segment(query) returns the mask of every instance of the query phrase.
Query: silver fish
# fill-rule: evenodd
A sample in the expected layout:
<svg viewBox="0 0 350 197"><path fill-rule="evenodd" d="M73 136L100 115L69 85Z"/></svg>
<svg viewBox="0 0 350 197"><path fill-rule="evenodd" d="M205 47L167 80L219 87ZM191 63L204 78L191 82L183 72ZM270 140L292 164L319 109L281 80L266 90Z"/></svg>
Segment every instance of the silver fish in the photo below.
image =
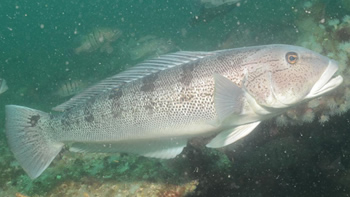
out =
<svg viewBox="0 0 350 197"><path fill-rule="evenodd" d="M0 78L0 94L1 94L8 90L8 87L5 79Z"/></svg>
<svg viewBox="0 0 350 197"><path fill-rule="evenodd" d="M136 153L147 157L164 158L173 158L182 152L188 140L196 137L215 136L206 146L214 148L223 147L234 142L247 135L262 121L273 117L302 102L319 96L334 89L344 81L341 76L332 77L339 67L335 61L302 47L286 45L268 45L208 52L177 52L146 61L130 69L104 80L53 109L64 113L53 115L25 107L13 105L6 105L6 132L9 146L19 163L32 179L38 177L49 165L65 144L71 145L69 150L79 152L97 152L110 153L119 152Z"/></svg>

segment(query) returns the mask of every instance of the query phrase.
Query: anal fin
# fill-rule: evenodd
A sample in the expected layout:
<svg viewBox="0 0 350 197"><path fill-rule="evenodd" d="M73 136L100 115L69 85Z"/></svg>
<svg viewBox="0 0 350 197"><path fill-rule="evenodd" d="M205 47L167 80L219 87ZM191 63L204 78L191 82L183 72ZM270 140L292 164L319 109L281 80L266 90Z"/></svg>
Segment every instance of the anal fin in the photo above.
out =
<svg viewBox="0 0 350 197"><path fill-rule="evenodd" d="M175 157L182 152L183 148L187 145L187 139L170 138L168 139L149 139L133 141L106 142L77 142L72 144L70 150L76 152L85 152L108 153L114 153L121 152L138 154L147 157L159 158L164 159L170 159Z"/></svg>
<svg viewBox="0 0 350 197"><path fill-rule="evenodd" d="M254 130L258 125L259 125L260 121L256 121L258 122L255 122L243 125L238 126L231 129L226 130L220 133L206 145L207 147L214 148L218 148L226 146L233 143L238 140L244 137Z"/></svg>

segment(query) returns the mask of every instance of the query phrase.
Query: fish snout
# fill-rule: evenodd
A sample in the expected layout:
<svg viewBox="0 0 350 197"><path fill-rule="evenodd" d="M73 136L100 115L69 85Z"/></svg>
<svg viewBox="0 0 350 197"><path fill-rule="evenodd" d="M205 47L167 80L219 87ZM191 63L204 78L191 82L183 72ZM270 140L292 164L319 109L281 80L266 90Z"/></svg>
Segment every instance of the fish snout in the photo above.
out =
<svg viewBox="0 0 350 197"><path fill-rule="evenodd" d="M307 96L305 97L308 98L314 98L323 94L334 89L340 85L343 81L343 77L339 75L338 76L334 76L337 71L338 71L339 67L338 63L334 60L330 59L327 66L325 70L319 79L314 85Z"/></svg>

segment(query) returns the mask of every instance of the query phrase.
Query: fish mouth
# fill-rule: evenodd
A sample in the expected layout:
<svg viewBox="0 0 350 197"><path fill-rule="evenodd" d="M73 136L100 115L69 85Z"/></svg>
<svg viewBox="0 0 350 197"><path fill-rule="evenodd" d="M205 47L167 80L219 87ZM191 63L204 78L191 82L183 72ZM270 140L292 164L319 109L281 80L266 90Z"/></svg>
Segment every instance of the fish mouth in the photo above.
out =
<svg viewBox="0 0 350 197"><path fill-rule="evenodd" d="M332 90L339 86L343 81L343 77L339 75L338 76L334 76L339 67L336 61L332 60L329 60L329 63L327 67L323 73L320 78L315 84L312 88L308 95L307 94L306 98L314 98Z"/></svg>

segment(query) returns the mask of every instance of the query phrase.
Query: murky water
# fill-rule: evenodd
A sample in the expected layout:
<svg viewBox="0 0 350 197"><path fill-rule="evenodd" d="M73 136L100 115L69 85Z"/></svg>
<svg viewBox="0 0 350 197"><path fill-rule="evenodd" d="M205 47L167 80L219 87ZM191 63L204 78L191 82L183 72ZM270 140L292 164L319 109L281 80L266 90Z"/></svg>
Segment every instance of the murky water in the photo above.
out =
<svg viewBox="0 0 350 197"><path fill-rule="evenodd" d="M191 51L206 51L267 44L287 44L304 46L338 61L345 80L338 90L312 103L308 103L260 126L249 136L232 145L218 150L205 148L203 140L194 139L177 158L169 160L152 159L130 154L119 153L110 155L72 153L64 149L46 171L38 178L32 181L21 168L8 148L5 132L0 132L0 196L173 196L348 196L350 192L350 125L349 121L350 95L349 66L350 48L350 3L346 0L271 0L267 1L253 0L242 0L237 3L209 6L197 0L155 1L135 0L127 1L116 0L112 1L64 1L60 2L38 1L8 1L0 4L0 78L6 79L9 89L0 95L0 129L5 131L5 105L12 104L48 111L97 82L122 71L144 60L180 50ZM308 118L304 115L311 110L314 116Z"/></svg>

